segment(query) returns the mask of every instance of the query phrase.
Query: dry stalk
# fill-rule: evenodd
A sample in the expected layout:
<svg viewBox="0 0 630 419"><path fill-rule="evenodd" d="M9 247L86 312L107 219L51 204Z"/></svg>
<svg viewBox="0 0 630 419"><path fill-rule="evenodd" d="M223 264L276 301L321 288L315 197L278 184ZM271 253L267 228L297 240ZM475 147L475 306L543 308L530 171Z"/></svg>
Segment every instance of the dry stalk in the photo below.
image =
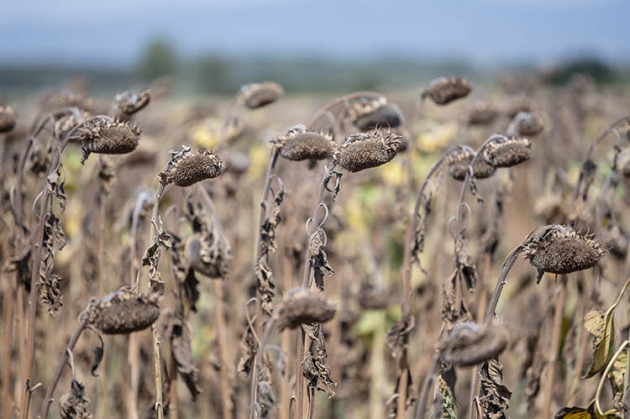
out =
<svg viewBox="0 0 630 419"><path fill-rule="evenodd" d="M52 200L52 192L46 189L39 213L39 219L36 232L34 237L33 248L34 249L33 266L31 274L31 286L27 317L27 336L25 365L23 365L22 383L24 387L21 400L20 419L27 419L29 410L31 396L33 391L30 381L32 376L35 340L35 327L37 308L37 299L39 295L40 281L38 268L41 264L43 247L45 216ZM67 139L58 147L53 161L51 173L57 170L64 149L67 143Z"/></svg>
<svg viewBox="0 0 630 419"><path fill-rule="evenodd" d="M62 357L54 372L52 381L46 392L38 418L39 419L47 419L50 406L53 401L53 395L62 373L65 365L68 361L69 356L72 352L78 340L82 333L88 326L87 316L82 318L81 318L79 323L68 343L66 349L63 353Z"/></svg>
<svg viewBox="0 0 630 419"><path fill-rule="evenodd" d="M543 409L543 417L550 417L551 413L551 406L555 380L555 372L557 359L559 354L562 330L562 325L564 304L566 293L566 286L567 276L562 274L558 287L558 293L556 299L556 303L553 326L553 332L551 342L551 358L547 364L548 372L546 380L547 384L545 391Z"/></svg>

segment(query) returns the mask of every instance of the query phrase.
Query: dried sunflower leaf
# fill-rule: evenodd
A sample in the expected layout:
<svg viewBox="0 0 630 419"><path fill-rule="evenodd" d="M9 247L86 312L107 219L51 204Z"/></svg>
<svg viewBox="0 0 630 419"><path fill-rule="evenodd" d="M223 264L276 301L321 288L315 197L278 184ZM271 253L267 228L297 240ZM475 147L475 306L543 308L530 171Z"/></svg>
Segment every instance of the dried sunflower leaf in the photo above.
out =
<svg viewBox="0 0 630 419"><path fill-rule="evenodd" d="M595 403L594 401L589 404L588 408L574 407L565 407L558 411L554 417L554 419L621 419L622 415L621 417L615 410L611 410L606 412L602 415L597 414L595 407Z"/></svg>
<svg viewBox="0 0 630 419"><path fill-rule="evenodd" d="M612 357L614 352L614 310L609 310L608 312L592 311L585 316L584 325L586 329L593 337L593 348L594 352L591 367L583 378L588 378L592 377L604 369Z"/></svg>
<svg viewBox="0 0 630 419"><path fill-rule="evenodd" d="M441 396L442 400L442 417L446 419L457 419L455 404L455 399L453 394L451 390L447 384L441 376L438 376L438 382L439 392Z"/></svg>
<svg viewBox="0 0 630 419"><path fill-rule="evenodd" d="M104 355L104 343L101 339L101 344L99 347L98 345L94 347L94 358L92 363L90 367L90 372L93 377L97 377L99 376L96 372L99 366L103 359Z"/></svg>
<svg viewBox="0 0 630 419"><path fill-rule="evenodd" d="M59 401L59 405L60 415L62 419L92 419L92 415L88 410L89 400L85 394L85 388L83 384L74 379L73 379L71 383L70 393L67 393L62 396Z"/></svg>
<svg viewBox="0 0 630 419"><path fill-rule="evenodd" d="M481 385L481 394L479 402L483 412L483 419L509 419L505 412L509 407L509 403L512 393L503 381L502 366L495 358L484 363L479 373Z"/></svg>
<svg viewBox="0 0 630 419"><path fill-rule="evenodd" d="M410 332L415 326L415 318L412 316L405 316L399 322L394 323L386 335L385 340L391 351L394 358L405 349L406 345L407 337Z"/></svg>

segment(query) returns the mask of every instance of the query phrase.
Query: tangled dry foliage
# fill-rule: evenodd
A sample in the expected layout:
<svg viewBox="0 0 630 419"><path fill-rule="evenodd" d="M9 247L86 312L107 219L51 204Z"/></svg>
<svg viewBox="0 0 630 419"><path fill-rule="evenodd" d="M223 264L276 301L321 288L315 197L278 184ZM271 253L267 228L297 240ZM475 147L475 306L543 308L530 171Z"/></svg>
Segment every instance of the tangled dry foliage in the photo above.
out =
<svg viewBox="0 0 630 419"><path fill-rule="evenodd" d="M280 85L269 82L244 85L232 99L182 100L152 87L92 98L85 84L72 83L42 97L28 97L0 105L0 236L0 417L5 418L362 418L596 418L628 417L630 405L628 378L630 253L630 116L630 93L622 88L602 90L585 76L576 76L566 85L552 88L524 77L477 89L460 77L438 78L415 93L355 92L324 103L318 96L287 96Z"/></svg>

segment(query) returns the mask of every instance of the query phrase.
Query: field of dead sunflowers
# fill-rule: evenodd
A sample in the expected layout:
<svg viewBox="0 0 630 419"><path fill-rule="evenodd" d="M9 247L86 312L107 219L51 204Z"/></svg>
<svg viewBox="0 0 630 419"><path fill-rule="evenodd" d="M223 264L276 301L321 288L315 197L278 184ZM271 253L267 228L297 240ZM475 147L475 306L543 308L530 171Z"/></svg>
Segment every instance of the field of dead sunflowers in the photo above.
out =
<svg viewBox="0 0 630 419"><path fill-rule="evenodd" d="M335 97L293 95L274 82L245 84L232 98L181 99L159 84L109 95L91 95L88 86L76 82L0 105L0 268L0 418L397 418L629 418L630 285L630 91L621 88L603 89L584 76L574 76L566 85L554 86L517 80L478 87L461 78L444 76L405 92L354 92Z"/></svg>

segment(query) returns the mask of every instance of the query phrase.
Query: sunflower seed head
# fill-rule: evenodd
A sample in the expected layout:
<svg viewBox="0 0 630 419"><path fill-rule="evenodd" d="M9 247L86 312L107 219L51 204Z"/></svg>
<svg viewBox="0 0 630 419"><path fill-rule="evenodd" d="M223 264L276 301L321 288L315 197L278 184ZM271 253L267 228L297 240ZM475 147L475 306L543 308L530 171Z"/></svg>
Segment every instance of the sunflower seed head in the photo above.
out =
<svg viewBox="0 0 630 419"><path fill-rule="evenodd" d="M529 113L524 112L520 112L515 116L516 124L516 129L519 134L523 136L535 136L539 134L543 131L544 127L544 120L541 114L537 112Z"/></svg>
<svg viewBox="0 0 630 419"><path fill-rule="evenodd" d="M171 183L181 187L187 187L204 180L214 178L220 175L222 170L222 161L219 156L207 150L199 150L193 153L189 147L183 146L182 151L171 151L172 156L165 170L158 174L158 178L161 184L165 186Z"/></svg>
<svg viewBox="0 0 630 419"><path fill-rule="evenodd" d="M461 181L465 179L468 168L475 156L474 150L468 148L461 148L454 151L448 156L448 172L451 177L456 180ZM478 179L484 179L492 176L495 172L495 168L487 163L484 159L477 159L477 160L473 169L474 177Z"/></svg>
<svg viewBox="0 0 630 419"><path fill-rule="evenodd" d="M279 329L282 330L287 328L294 329L304 324L321 323L327 322L333 318L336 312L337 308L335 304L325 299L322 293L311 290L307 290L302 288L298 288L289 291L280 305L277 314L277 321Z"/></svg>
<svg viewBox="0 0 630 419"><path fill-rule="evenodd" d="M157 296L152 295L138 294L124 288L116 292L107 295L100 300L96 301L92 309L89 313L89 323L93 325L105 334L129 334L133 332L145 329L155 322L159 316L160 310L158 305Z"/></svg>
<svg viewBox="0 0 630 419"><path fill-rule="evenodd" d="M285 135L271 141L274 147L279 148L281 156L289 160L297 161L308 160L322 160L332 156L335 149L336 145L331 136L321 132L308 131L303 125L298 125L288 131Z"/></svg>
<svg viewBox="0 0 630 419"><path fill-rule="evenodd" d="M422 93L421 97L424 98L429 97L436 105L446 105L458 99L466 97L471 91L471 87L465 79L453 77L441 77L432 81Z"/></svg>
<svg viewBox="0 0 630 419"><path fill-rule="evenodd" d="M100 119L96 119L85 124L79 131L76 138L82 142L82 149L83 153L82 162L86 160L91 153L102 154L124 154L129 153L135 150L139 143L139 138L142 131L140 129L125 122L115 121L108 121Z"/></svg>
<svg viewBox="0 0 630 419"><path fill-rule="evenodd" d="M67 134L79 124L86 122L90 118L90 114L80 109L76 112L71 112L67 114L62 116L56 120L55 125L55 130L58 136L64 137Z"/></svg>
<svg viewBox="0 0 630 419"><path fill-rule="evenodd" d="M473 107L470 111L468 115L468 121L469 125L482 126L488 125L498 116L498 111L492 106L488 102L482 101L477 101Z"/></svg>
<svg viewBox="0 0 630 419"><path fill-rule="evenodd" d="M354 134L348 137L344 143L339 147L335 153L334 158L342 167L350 172L358 172L370 168L376 167L391 161L396 155L402 141L402 136L392 131L374 130L368 133L364 133Z"/></svg>
<svg viewBox="0 0 630 419"><path fill-rule="evenodd" d="M511 167L519 164L529 159L531 155L531 142L525 138L508 138L501 136L488 143L484 149L483 157L488 164L496 168L507 167Z"/></svg>
<svg viewBox="0 0 630 419"><path fill-rule="evenodd" d="M13 108L9 106L0 106L0 133L9 132L15 127L16 123L17 116Z"/></svg>
<svg viewBox="0 0 630 419"><path fill-rule="evenodd" d="M237 98L237 103L246 107L251 110L256 109L274 102L285 92L279 84L272 82L264 82L262 83L254 83L245 85L240 88Z"/></svg>
<svg viewBox="0 0 630 419"><path fill-rule="evenodd" d="M50 110L55 110L68 107L75 107L85 111L91 112L95 108L94 100L85 94L86 93L71 91L62 91L46 98L44 100L42 104L45 109Z"/></svg>
<svg viewBox="0 0 630 419"><path fill-rule="evenodd" d="M127 119L137 112L143 109L149 104L151 97L149 89L145 89L139 92L134 92L130 90L125 91L116 95L114 100L114 104L117 113L117 117L121 119Z"/></svg>
<svg viewBox="0 0 630 419"><path fill-rule="evenodd" d="M438 344L438 349L441 351L443 360L455 366L472 366L486 361L498 355L506 348L509 341L509 335L504 326L490 324L482 326L470 321L456 324L454 328L447 338Z"/></svg>
<svg viewBox="0 0 630 419"><path fill-rule="evenodd" d="M585 236L579 234L570 227L556 224L535 229L528 237L524 245L524 255L538 271L538 282L545 272L556 274L566 274L590 268L596 265L604 255L599 243Z"/></svg>
<svg viewBox="0 0 630 419"><path fill-rule="evenodd" d="M402 123L402 114L400 110L396 105L387 103L387 99L383 96L378 99L354 102L348 113L348 117L352 124L360 130L365 131L371 130L377 128L396 128Z"/></svg>
<svg viewBox="0 0 630 419"><path fill-rule="evenodd" d="M505 112L510 119L515 118L520 112L529 113L538 113L538 107L535 102L525 96L521 96L513 100L508 106Z"/></svg>

